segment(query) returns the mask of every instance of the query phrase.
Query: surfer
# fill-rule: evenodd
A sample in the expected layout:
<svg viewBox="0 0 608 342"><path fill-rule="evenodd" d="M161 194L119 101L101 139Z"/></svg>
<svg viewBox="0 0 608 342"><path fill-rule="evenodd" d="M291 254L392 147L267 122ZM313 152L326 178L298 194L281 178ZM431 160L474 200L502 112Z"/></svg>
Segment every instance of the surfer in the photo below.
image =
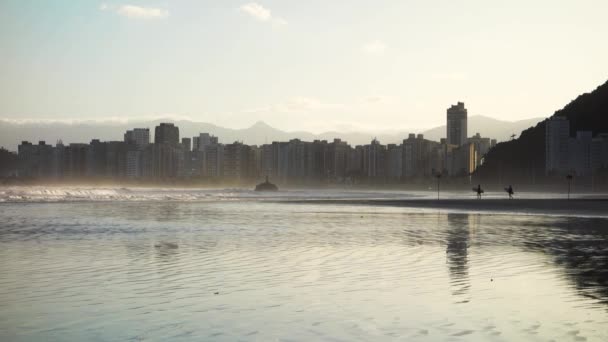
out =
<svg viewBox="0 0 608 342"><path fill-rule="evenodd" d="M511 185L509 185L505 190L508 194L509 195L509 199L513 199L513 195L514 193L513 189Z"/></svg>
<svg viewBox="0 0 608 342"><path fill-rule="evenodd" d="M481 199L481 197L484 191L483 190L480 185L479 183L478 186L475 188L473 188L473 192L474 190L477 194L477 199Z"/></svg>

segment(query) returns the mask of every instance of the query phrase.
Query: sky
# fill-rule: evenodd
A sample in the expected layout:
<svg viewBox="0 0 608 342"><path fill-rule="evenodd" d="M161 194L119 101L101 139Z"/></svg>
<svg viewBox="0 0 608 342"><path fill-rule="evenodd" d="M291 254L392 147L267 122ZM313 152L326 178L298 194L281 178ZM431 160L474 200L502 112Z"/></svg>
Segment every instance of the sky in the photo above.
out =
<svg viewBox="0 0 608 342"><path fill-rule="evenodd" d="M593 90L608 79L608 19L608 0L514 0L508 1L462 0L389 1L325 0L289 1L285 0L233 1L181 0L145 1L1 0L0 5L0 119L23 120L133 120L164 117L207 122L231 128L245 128L260 120L282 130L306 130L316 133L331 130L389 131L422 129L443 124L448 106L464 100L470 115L483 115L510 121L551 115L578 95Z"/></svg>

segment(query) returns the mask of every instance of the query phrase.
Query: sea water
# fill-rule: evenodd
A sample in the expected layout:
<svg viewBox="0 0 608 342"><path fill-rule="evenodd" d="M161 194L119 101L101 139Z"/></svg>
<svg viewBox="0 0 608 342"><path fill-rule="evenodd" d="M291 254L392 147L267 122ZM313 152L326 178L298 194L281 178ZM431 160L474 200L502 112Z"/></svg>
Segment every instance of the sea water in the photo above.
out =
<svg viewBox="0 0 608 342"><path fill-rule="evenodd" d="M426 193L330 191L291 191L262 195L246 190L50 188L0 188L0 290L0 341L239 341L339 341L450 340L503 341L608 341L608 219L563 216L478 213L346 204L292 203L290 199L347 198L404 198L434 196Z"/></svg>

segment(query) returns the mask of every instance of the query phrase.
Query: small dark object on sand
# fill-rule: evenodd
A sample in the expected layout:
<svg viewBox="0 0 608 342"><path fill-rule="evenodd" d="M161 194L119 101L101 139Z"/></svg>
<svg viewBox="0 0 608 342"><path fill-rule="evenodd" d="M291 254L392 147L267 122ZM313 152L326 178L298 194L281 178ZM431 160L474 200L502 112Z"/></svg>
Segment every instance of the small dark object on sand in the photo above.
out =
<svg viewBox="0 0 608 342"><path fill-rule="evenodd" d="M219 292L214 292L214 295L219 295Z"/></svg>
<svg viewBox="0 0 608 342"><path fill-rule="evenodd" d="M491 278L491 282L493 282L493 278Z"/></svg>

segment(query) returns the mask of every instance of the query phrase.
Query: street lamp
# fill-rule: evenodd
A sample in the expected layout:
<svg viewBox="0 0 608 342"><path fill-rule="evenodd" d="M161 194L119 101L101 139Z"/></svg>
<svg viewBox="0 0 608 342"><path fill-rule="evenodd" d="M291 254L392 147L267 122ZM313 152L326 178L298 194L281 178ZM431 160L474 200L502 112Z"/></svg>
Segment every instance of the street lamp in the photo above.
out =
<svg viewBox="0 0 608 342"><path fill-rule="evenodd" d="M439 201L440 197L440 185L441 173L437 173L435 176L437 180L437 198Z"/></svg>
<svg viewBox="0 0 608 342"><path fill-rule="evenodd" d="M568 174L566 177L568 182L568 201L570 198L571 184L572 178L573 180L573 176L572 174Z"/></svg>

